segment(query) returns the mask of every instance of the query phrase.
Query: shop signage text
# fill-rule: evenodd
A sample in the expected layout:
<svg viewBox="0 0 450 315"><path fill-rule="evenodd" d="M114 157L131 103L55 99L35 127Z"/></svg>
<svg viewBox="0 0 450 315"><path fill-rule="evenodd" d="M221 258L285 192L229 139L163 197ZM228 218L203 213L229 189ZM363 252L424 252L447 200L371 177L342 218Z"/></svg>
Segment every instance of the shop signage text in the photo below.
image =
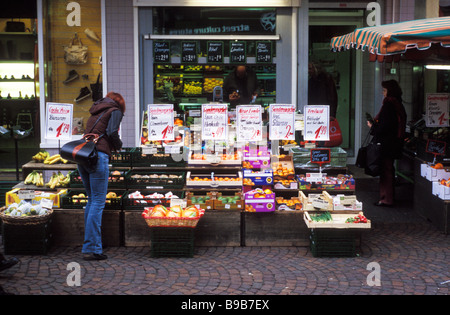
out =
<svg viewBox="0 0 450 315"><path fill-rule="evenodd" d="M173 104L152 104L148 106L148 139L151 141L164 141L168 140L173 141L174 139L174 113Z"/></svg>
<svg viewBox="0 0 450 315"><path fill-rule="evenodd" d="M45 137L46 139L61 140L71 140L72 136L73 107L73 104L67 104L53 103L47 102L46 125L46 132Z"/></svg>
<svg viewBox="0 0 450 315"><path fill-rule="evenodd" d="M426 127L449 127L449 119L448 115L449 111L449 99L450 95L446 93L437 93L433 94L427 94L426 107Z"/></svg>
<svg viewBox="0 0 450 315"><path fill-rule="evenodd" d="M329 123L330 119L329 114L329 105L309 105L304 107L304 140L311 141L329 141Z"/></svg>
<svg viewBox="0 0 450 315"><path fill-rule="evenodd" d="M260 105L238 105L236 112L237 116L236 120L237 126L237 141L262 141L262 133L263 135L262 126L262 113Z"/></svg>
<svg viewBox="0 0 450 315"><path fill-rule="evenodd" d="M228 115L227 104L202 104L202 140L227 140L228 134Z"/></svg>
<svg viewBox="0 0 450 315"><path fill-rule="evenodd" d="M295 140L295 105L291 104L271 104L269 108L269 117L270 119L269 124L270 128L269 133L269 140Z"/></svg>

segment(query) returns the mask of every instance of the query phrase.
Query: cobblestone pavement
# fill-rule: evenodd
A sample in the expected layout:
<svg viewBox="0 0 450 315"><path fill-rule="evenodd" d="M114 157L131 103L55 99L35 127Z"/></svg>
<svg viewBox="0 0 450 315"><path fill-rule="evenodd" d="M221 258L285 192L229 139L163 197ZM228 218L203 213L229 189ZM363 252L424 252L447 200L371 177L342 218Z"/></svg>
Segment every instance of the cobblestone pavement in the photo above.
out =
<svg viewBox="0 0 450 315"><path fill-rule="evenodd" d="M104 261L87 262L81 259L80 248L61 247L52 249L46 256L17 256L21 260L20 264L0 274L0 283L6 292L16 294L43 295L79 295L90 294L139 295L143 294L180 295L240 295L244 294L257 295L338 294L407 294L448 295L450 286L449 257L449 239L427 222L397 224L374 224L372 231L363 237L362 252L358 258L314 258L307 247L197 247L193 258L150 258L150 250L146 247L115 247L105 249L108 259ZM73 280L67 265L72 262L79 262L81 269L80 286L69 286L66 279ZM372 262L378 263L380 272L380 286L370 286L367 280L375 269L367 267Z"/></svg>
<svg viewBox="0 0 450 315"><path fill-rule="evenodd" d="M89 295L93 294L118 295L298 295L339 295L343 294L376 295L386 294L399 295L448 295L450 284L450 242L448 236L437 230L433 225L413 214L410 203L395 208L383 209L366 207L366 215L372 219L372 229L362 237L361 255L353 258L315 258L308 247L196 247L194 258L150 258L150 247L112 247L104 249L109 258L104 261L87 262L81 259L80 247L53 247L47 255L29 256L17 256L21 263L0 273L0 284L6 292L18 295ZM79 263L81 273L79 286L68 286L75 278L71 276L70 262ZM369 206L373 194L362 196ZM379 270L379 278L374 276Z"/></svg>

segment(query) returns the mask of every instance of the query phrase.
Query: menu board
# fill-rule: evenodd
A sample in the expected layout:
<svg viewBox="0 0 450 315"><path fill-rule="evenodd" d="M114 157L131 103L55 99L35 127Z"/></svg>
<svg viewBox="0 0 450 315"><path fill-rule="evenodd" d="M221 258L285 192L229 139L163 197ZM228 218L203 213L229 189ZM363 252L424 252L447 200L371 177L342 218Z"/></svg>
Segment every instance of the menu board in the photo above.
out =
<svg viewBox="0 0 450 315"><path fill-rule="evenodd" d="M227 140L228 132L228 115L227 104L202 104L202 140Z"/></svg>
<svg viewBox="0 0 450 315"><path fill-rule="evenodd" d="M69 104L55 103L47 102L46 123L46 130L45 137L46 139L63 140L72 140L72 132L73 110L73 104Z"/></svg>
<svg viewBox="0 0 450 315"><path fill-rule="evenodd" d="M166 63L170 62L171 57L170 48L170 43L165 41L154 41L153 44L153 52L154 62L157 63Z"/></svg>
<svg viewBox="0 0 450 315"><path fill-rule="evenodd" d="M231 41L229 47L230 45L230 54L229 52L230 59L230 63L246 63L246 42L242 41Z"/></svg>
<svg viewBox="0 0 450 315"><path fill-rule="evenodd" d="M260 105L238 105L236 108L236 125L237 141L262 141L262 111Z"/></svg>
<svg viewBox="0 0 450 315"><path fill-rule="evenodd" d="M435 93L433 94L427 94L426 107L426 127L449 127L449 101L450 95L446 93Z"/></svg>
<svg viewBox="0 0 450 315"><path fill-rule="evenodd" d="M182 63L197 63L197 42L193 41L182 41L181 45L182 55L181 59Z"/></svg>
<svg viewBox="0 0 450 315"><path fill-rule="evenodd" d="M272 51L272 43L269 41L262 41L256 43L256 62L259 63L272 63L273 58Z"/></svg>
<svg viewBox="0 0 450 315"><path fill-rule="evenodd" d="M149 104L148 107L148 139L151 141L155 141L174 140L174 111L173 104Z"/></svg>
<svg viewBox="0 0 450 315"><path fill-rule="evenodd" d="M295 105L291 104L271 104L269 108L269 119L270 117L269 126L270 126L269 135L270 140L295 140Z"/></svg>
<svg viewBox="0 0 450 315"><path fill-rule="evenodd" d="M329 114L329 105L308 105L304 107L304 131L303 135L305 140L310 141L329 141L329 123L330 119Z"/></svg>
<svg viewBox="0 0 450 315"><path fill-rule="evenodd" d="M210 63L223 63L223 61L224 43L221 41L209 41L207 44L207 62Z"/></svg>

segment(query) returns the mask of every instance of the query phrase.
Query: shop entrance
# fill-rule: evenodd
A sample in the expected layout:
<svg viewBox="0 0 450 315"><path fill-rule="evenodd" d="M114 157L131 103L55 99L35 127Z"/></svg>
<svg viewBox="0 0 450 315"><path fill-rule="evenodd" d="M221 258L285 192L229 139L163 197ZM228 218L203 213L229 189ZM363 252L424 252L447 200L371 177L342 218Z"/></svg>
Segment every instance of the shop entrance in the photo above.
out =
<svg viewBox="0 0 450 315"><path fill-rule="evenodd" d="M357 101L359 93L358 84L356 78L361 68L357 66L360 58L354 49L337 54L330 50L330 41L332 37L352 31L357 27L361 27L364 14L362 10L342 11L316 10L310 10L309 43L309 65L308 104L330 105L330 115L337 118L343 135L343 142L341 146L347 153L349 158L355 157L355 138L360 136L355 130L355 126L359 126L360 115Z"/></svg>

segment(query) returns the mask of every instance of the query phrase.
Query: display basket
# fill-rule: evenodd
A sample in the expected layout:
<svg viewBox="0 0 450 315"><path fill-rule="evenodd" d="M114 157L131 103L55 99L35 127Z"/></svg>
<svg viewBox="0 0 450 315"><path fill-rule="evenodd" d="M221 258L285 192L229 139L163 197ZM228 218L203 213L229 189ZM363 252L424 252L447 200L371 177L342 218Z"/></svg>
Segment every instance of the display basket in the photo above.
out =
<svg viewBox="0 0 450 315"><path fill-rule="evenodd" d="M146 222L148 226L152 228L155 227L176 227L195 228L201 218L204 214L204 211L200 211L198 216L190 218L186 217L154 217L148 216L143 213L142 215Z"/></svg>
<svg viewBox="0 0 450 315"><path fill-rule="evenodd" d="M5 214L6 207L2 207L1 209L0 207L0 218L4 224L15 225L33 225L44 224L48 222L51 218L53 214L53 209L49 209L49 211L44 215L22 216L10 216Z"/></svg>

